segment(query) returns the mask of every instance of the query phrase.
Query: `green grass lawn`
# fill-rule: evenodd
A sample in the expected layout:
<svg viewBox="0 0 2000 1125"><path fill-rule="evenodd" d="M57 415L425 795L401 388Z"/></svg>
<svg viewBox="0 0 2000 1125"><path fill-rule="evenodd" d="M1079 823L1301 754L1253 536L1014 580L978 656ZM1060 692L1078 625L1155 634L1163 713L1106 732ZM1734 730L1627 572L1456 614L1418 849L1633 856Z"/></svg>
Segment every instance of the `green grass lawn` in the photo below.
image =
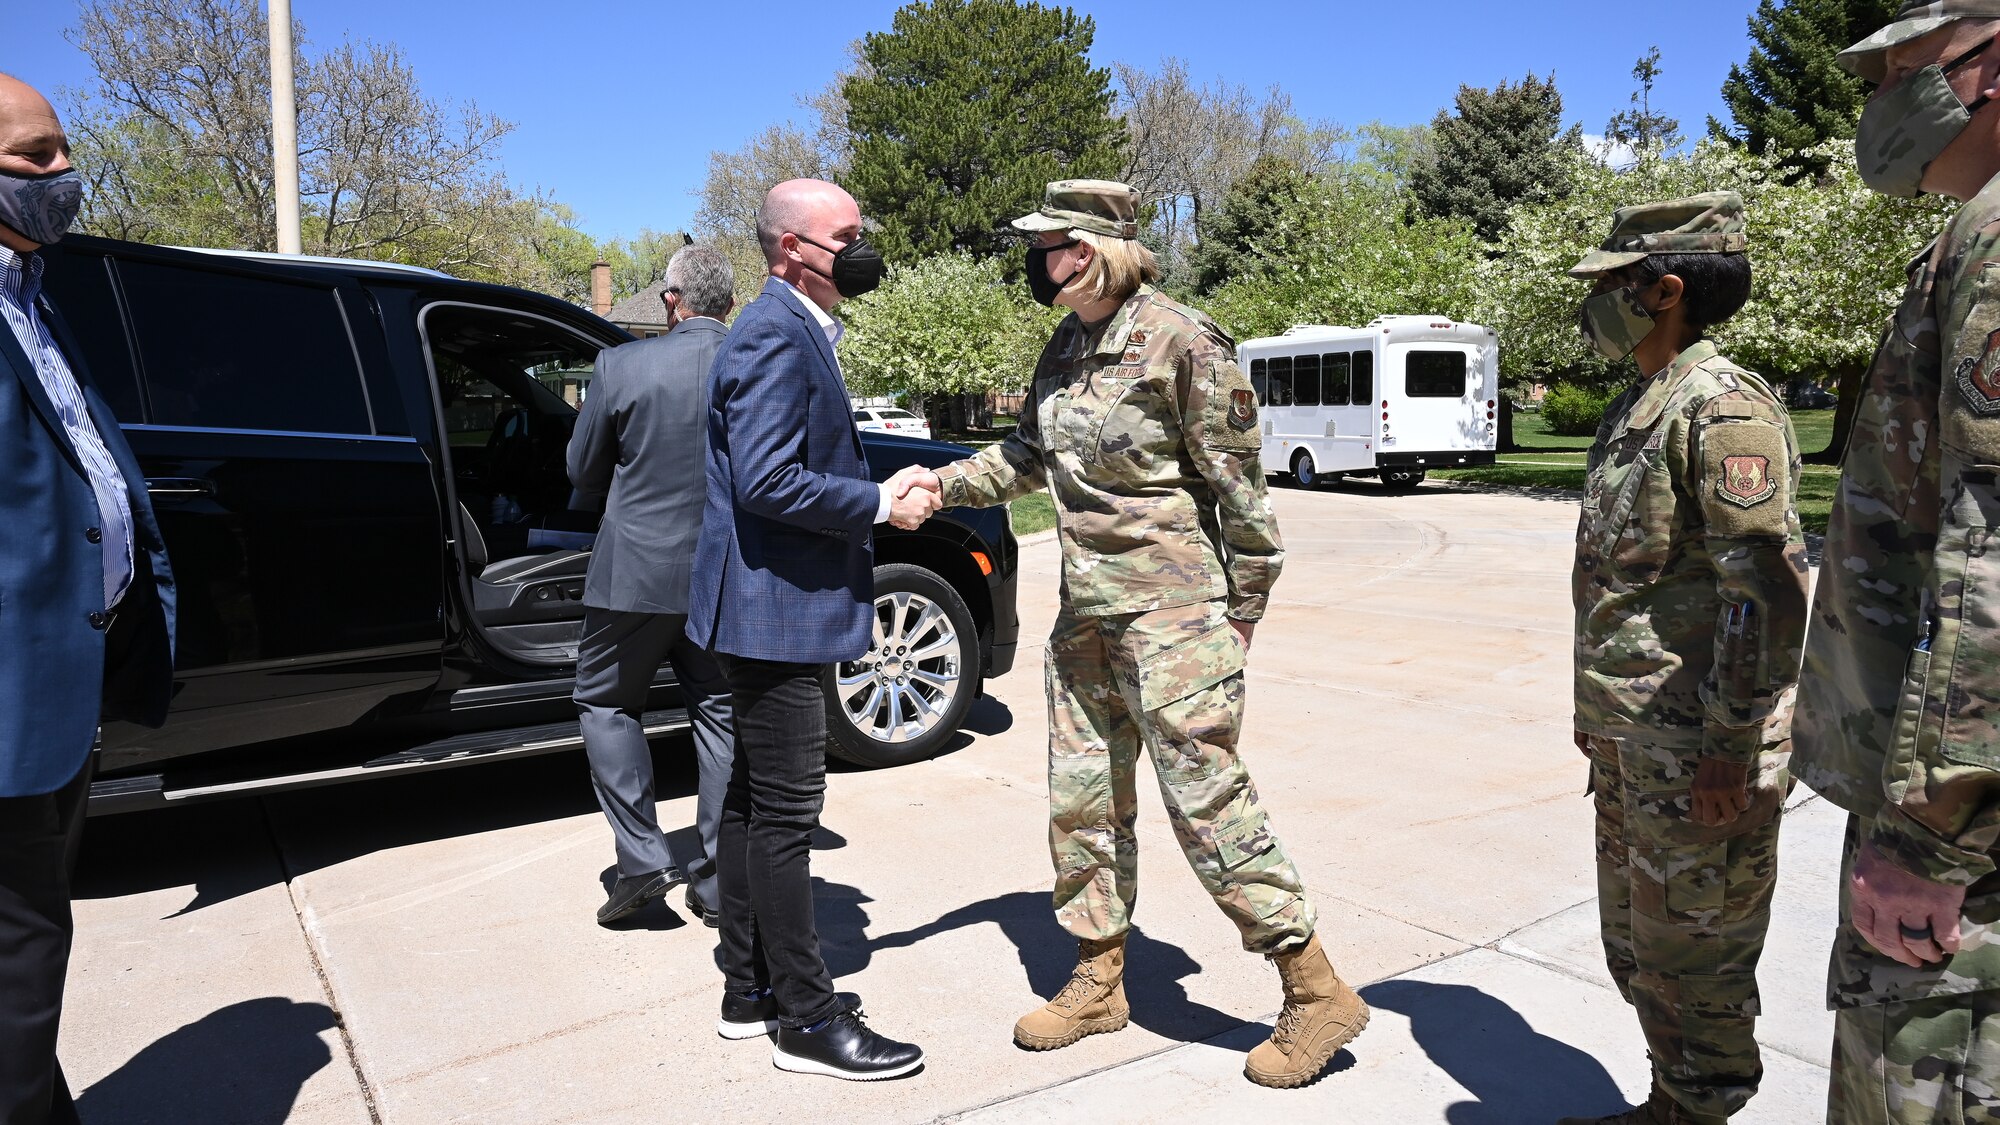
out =
<svg viewBox="0 0 2000 1125"><path fill-rule="evenodd" d="M1013 532L1018 536L1025 536L1050 529L1055 526L1055 514L1052 497L1046 490L1039 490L1011 502L1010 507Z"/></svg>
<svg viewBox="0 0 2000 1125"><path fill-rule="evenodd" d="M1556 488L1582 492L1585 481L1584 460L1592 439L1560 436L1549 433L1540 414L1515 414L1514 433L1520 451L1500 454L1495 466L1472 469L1432 471L1430 477L1507 486ZM1838 480L1837 466L1804 465L1798 496L1799 517L1807 531L1824 534ZM1801 451L1809 456L1826 448L1831 438L1834 410L1797 411L1791 418Z"/></svg>

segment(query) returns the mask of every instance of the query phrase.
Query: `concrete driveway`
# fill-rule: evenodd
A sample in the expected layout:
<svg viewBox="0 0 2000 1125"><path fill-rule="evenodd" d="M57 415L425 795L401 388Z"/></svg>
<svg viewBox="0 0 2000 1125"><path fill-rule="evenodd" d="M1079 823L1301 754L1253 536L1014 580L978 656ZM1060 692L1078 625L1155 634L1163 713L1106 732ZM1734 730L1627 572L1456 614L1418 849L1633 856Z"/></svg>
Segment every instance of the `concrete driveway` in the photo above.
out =
<svg viewBox="0 0 2000 1125"><path fill-rule="evenodd" d="M727 1043L713 1034L718 985L710 931L656 905L616 932L593 924L612 850L578 755L97 821L89 825L62 1057L89 1123L849 1121L1144 1121L1230 1111L1268 1121L1513 1123L1615 1109L1646 1088L1644 1042L1603 972L1596 946L1586 769L1568 740L1568 574L1574 503L1429 485L1401 497L1358 482L1340 491L1275 493L1290 560L1252 655L1247 755L1276 825L1318 902L1328 951L1375 1006L1374 1024L1311 1087L1285 1093L1254 1088L1241 1077L1241 1053L1263 1037L1282 998L1274 969L1245 952L1179 857L1154 793L1141 784L1145 888L1130 954L1131 1028L1042 1055L1011 1046L1011 1022L1062 983L1075 949L1048 913L1042 672L1036 645L1054 618L1057 547L1045 538L1024 548L1022 661L977 707L963 747L898 771L836 773L814 864L823 949L841 988L861 992L875 1027L925 1046L928 1068L904 1082L854 1084L781 1074L763 1042ZM1841 818L1816 800L1795 809L1786 831L1779 920L1764 968L1766 1089L1740 1121L1793 1123L1821 1117L1830 1024L1821 1000ZM663 822L691 823L694 781L686 739L659 742Z"/></svg>

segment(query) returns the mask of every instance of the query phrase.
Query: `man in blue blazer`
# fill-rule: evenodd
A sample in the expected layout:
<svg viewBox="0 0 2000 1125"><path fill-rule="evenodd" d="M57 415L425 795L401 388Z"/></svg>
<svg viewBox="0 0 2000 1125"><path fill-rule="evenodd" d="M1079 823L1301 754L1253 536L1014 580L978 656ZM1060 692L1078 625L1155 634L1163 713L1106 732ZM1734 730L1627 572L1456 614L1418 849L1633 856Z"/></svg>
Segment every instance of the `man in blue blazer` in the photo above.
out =
<svg viewBox="0 0 2000 1125"><path fill-rule="evenodd" d="M720 826L718 863L722 919L718 963L726 979L720 1034L745 1040L777 1030L773 1061L782 1070L861 1080L897 1077L922 1066L922 1050L875 1033L835 993L818 949L809 870L810 841L824 801L826 725L819 678L826 663L859 659L874 642L872 525L889 520L915 527L937 506L934 492L871 481L834 349L843 329L826 310L879 284L883 264L861 235L861 215L848 193L822 180L791 180L772 188L759 209L757 231L771 273L760 296L737 317L711 368L705 512L690 594L689 636L715 652L733 691L738 747Z"/></svg>
<svg viewBox="0 0 2000 1125"><path fill-rule="evenodd" d="M95 733L103 716L160 724L172 687L173 581L138 466L112 415L81 372L79 355L41 291L42 262L35 251L63 236L81 200L81 181L68 162L66 137L48 100L18 80L0 74L0 529L0 735L0 1123L27 1125L78 1120L55 1054L71 935L70 876L79 840Z"/></svg>

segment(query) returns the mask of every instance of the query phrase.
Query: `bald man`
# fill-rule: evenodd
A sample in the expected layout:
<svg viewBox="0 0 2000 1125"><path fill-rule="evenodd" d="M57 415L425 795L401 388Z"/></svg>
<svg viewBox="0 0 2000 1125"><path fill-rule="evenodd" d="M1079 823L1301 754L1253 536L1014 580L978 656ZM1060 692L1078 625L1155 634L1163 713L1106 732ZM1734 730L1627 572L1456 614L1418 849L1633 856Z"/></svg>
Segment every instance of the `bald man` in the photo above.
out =
<svg viewBox="0 0 2000 1125"><path fill-rule="evenodd" d="M827 310L878 285L883 263L861 234L861 215L849 193L821 180L792 180L772 188L760 207L757 230L771 273L759 298L740 313L711 366L706 504L694 568L687 631L696 644L713 650L732 690L738 745L720 825L717 862L721 917L718 963L726 979L719 1033L729 1039L758 1039L775 1029L774 1065L788 1071L859 1080L891 1078L911 1073L923 1063L921 1049L878 1035L834 991L816 941L809 857L824 797L826 725L819 678L826 664L860 659L875 639L871 527L886 520L913 527L935 510L936 494L872 481L833 348L843 331Z"/></svg>
<svg viewBox="0 0 2000 1125"><path fill-rule="evenodd" d="M0 389L0 526L11 530L0 538L0 1123L17 1125L78 1120L55 1053L71 934L70 875L80 836L92 746L101 715L159 725L171 690L172 579L140 473L112 414L92 389L56 312L41 294L43 264L36 250L63 237L81 202L81 180L69 162L67 140L52 105L31 87L0 74Z"/></svg>

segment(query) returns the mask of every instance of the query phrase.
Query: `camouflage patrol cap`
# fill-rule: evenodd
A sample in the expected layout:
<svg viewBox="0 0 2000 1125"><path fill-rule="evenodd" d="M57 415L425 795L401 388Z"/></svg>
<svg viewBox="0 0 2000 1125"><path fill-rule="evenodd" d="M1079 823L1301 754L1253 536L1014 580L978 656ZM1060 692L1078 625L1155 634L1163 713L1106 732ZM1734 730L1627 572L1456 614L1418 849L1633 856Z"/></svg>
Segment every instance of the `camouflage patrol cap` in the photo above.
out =
<svg viewBox="0 0 2000 1125"><path fill-rule="evenodd" d="M1027 232L1075 229L1126 239L1137 238L1137 192L1127 184L1105 180L1077 179L1051 182L1046 187L1043 205L1037 211L1013 220L1012 227Z"/></svg>
<svg viewBox="0 0 2000 1125"><path fill-rule="evenodd" d="M1837 57L1843 67L1860 78L1873 83L1881 83L1886 73L1885 53L1888 49L1921 37L1956 20L1968 18L2000 19L2000 0L1908 0L1898 13L1896 19L1866 38L1842 51Z"/></svg>
<svg viewBox="0 0 2000 1125"><path fill-rule="evenodd" d="M1620 208L1613 215L1611 232L1599 248L1590 252L1568 273L1573 277L1590 279L1622 268L1653 254L1723 253L1745 251L1743 201L1735 191L1723 191Z"/></svg>

